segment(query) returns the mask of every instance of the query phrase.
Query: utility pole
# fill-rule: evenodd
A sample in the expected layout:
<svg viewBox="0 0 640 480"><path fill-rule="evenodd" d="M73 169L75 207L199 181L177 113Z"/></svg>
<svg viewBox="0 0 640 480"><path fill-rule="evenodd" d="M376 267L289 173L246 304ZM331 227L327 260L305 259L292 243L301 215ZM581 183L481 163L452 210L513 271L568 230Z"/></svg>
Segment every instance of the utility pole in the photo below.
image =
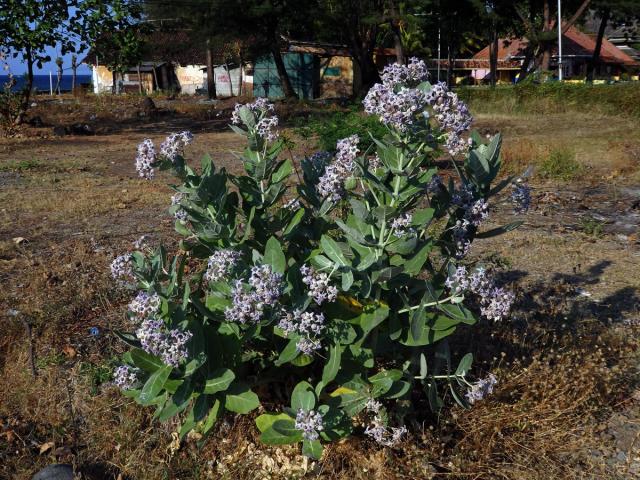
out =
<svg viewBox="0 0 640 480"><path fill-rule="evenodd" d="M558 0L558 8L557 6L558 13L558 18L557 22L558 26L558 77L559 81L563 81L563 73L562 50L562 28L561 5L561 0Z"/></svg>

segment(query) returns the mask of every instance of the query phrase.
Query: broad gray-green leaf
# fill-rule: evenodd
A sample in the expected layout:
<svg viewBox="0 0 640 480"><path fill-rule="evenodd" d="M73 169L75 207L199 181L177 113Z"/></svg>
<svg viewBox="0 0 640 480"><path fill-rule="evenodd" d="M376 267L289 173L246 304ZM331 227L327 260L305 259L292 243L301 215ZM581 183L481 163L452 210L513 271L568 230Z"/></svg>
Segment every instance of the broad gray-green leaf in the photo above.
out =
<svg viewBox="0 0 640 480"><path fill-rule="evenodd" d="M210 378L206 380L204 389L204 393L211 394L226 390L234 379L235 379L235 375L233 371L227 368L219 368L212 372L209 376Z"/></svg>
<svg viewBox="0 0 640 480"><path fill-rule="evenodd" d="M162 389L173 368L172 366L166 365L153 373L148 379L142 389L139 399L141 404L147 404L154 400Z"/></svg>
<svg viewBox="0 0 640 480"><path fill-rule="evenodd" d="M260 405L259 398L254 392L250 390L248 386L242 383L236 383L231 385L227 392L226 396L225 407L230 411L242 414L248 413L256 408Z"/></svg>

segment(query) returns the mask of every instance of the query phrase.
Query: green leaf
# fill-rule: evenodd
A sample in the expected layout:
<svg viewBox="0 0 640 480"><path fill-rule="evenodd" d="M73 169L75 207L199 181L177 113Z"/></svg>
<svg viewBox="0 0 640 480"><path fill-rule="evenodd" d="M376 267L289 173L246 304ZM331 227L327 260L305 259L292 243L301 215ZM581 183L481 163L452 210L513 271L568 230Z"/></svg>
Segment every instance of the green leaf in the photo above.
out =
<svg viewBox="0 0 640 480"><path fill-rule="evenodd" d="M209 379L206 380L204 389L204 393L211 394L226 390L235 378L235 375L233 371L227 368L219 368L214 371L209 375Z"/></svg>
<svg viewBox="0 0 640 480"><path fill-rule="evenodd" d="M263 414L257 417L255 421L257 427L260 432L264 432L270 428L271 428L274 423L279 420L291 420L291 418L288 414L284 413L278 414Z"/></svg>
<svg viewBox="0 0 640 480"><path fill-rule="evenodd" d="M342 272L342 284L341 286L343 291L345 291L345 292L349 290L353 284L354 280L354 276L352 271L351 270L347 270L347 271Z"/></svg>
<svg viewBox="0 0 640 480"><path fill-rule="evenodd" d="M202 429L202 433L205 435L210 431L220 417L224 409L222 407L222 403L219 399L215 399L214 403L210 410L204 423Z"/></svg>
<svg viewBox="0 0 640 480"><path fill-rule="evenodd" d="M297 384L292 393L291 400L291 408L297 411L301 409L307 411L314 409L316 401L315 394L312 385L305 381L302 381Z"/></svg>
<svg viewBox="0 0 640 480"><path fill-rule="evenodd" d="M290 444L299 442L303 439L302 432L295 428L295 421L290 418L286 419L279 419L274 422L271 427L265 430L260 436L262 442L268 445L277 445Z"/></svg>
<svg viewBox="0 0 640 480"><path fill-rule="evenodd" d="M297 339L291 339L287 344L280 354L278 358L274 363L275 366L280 366L295 359L295 358L299 356L300 352L297 348Z"/></svg>
<svg viewBox="0 0 640 480"><path fill-rule="evenodd" d="M322 381L325 385L329 383L334 380L340 368L341 362L341 357L343 348L339 345L331 345L329 352L329 358L323 369L322 377Z"/></svg>
<svg viewBox="0 0 640 480"><path fill-rule="evenodd" d="M227 410L241 414L245 414L257 408L260 404L258 396L252 391L249 388L246 384L239 382L231 385L227 392L225 399L225 406Z"/></svg>
<svg viewBox="0 0 640 480"><path fill-rule="evenodd" d="M372 330L380 324L388 317L389 313L389 307L385 305L382 305L372 312L364 312L360 315L359 320L360 325L364 332L364 336L368 335Z"/></svg>
<svg viewBox="0 0 640 480"><path fill-rule="evenodd" d="M139 402L144 405L149 404L158 396L174 367L167 365L165 365L150 376L143 387L139 398Z"/></svg>
<svg viewBox="0 0 640 480"><path fill-rule="evenodd" d="M284 274L286 267L286 259L284 254L280 242L274 237L270 237L266 244L263 262L272 266L274 272Z"/></svg>
<svg viewBox="0 0 640 480"><path fill-rule="evenodd" d="M158 357L151 355L139 348L135 348L130 351L131 356L133 363L134 361L135 366L147 372L152 373L156 372L159 368L160 369L166 366Z"/></svg>
<svg viewBox="0 0 640 480"><path fill-rule="evenodd" d="M446 337L454 333L456 327L444 330L432 330L425 326L419 338L415 338L410 334L408 332L404 331L400 339L400 343L406 346L412 346L410 347L429 345L434 343L441 339Z"/></svg>
<svg viewBox="0 0 640 480"><path fill-rule="evenodd" d="M319 440L311 441L307 440L303 440L302 454L307 457L312 458L318 460L322 457L323 447Z"/></svg>
<svg viewBox="0 0 640 480"><path fill-rule="evenodd" d="M470 369L473 361L473 357L472 353L467 353L460 361L455 373L456 375L465 376Z"/></svg>
<svg viewBox="0 0 640 480"><path fill-rule="evenodd" d="M303 218L305 214L305 210L304 208L300 208L294 215L287 226L284 230L283 232L283 236L287 236L290 235L295 228L301 221Z"/></svg>
<svg viewBox="0 0 640 480"><path fill-rule="evenodd" d="M338 244L331 238L324 234L321 238L320 245L324 253L332 260L336 263L341 266L348 266L347 260Z"/></svg>
<svg viewBox="0 0 640 480"><path fill-rule="evenodd" d="M453 319L466 324L470 325L474 325L477 321L475 315L469 310L460 304L440 304L437 308L448 316ZM442 329L441 327L436 329Z"/></svg>
<svg viewBox="0 0 640 480"><path fill-rule="evenodd" d="M419 209L414 212L412 216L412 225L417 226L424 226L432 220L435 210L432 208L426 208L422 209Z"/></svg>
<svg viewBox="0 0 640 480"><path fill-rule="evenodd" d="M288 177L293 172L293 167L290 160L286 159L276 170L272 176L272 182L279 183Z"/></svg>

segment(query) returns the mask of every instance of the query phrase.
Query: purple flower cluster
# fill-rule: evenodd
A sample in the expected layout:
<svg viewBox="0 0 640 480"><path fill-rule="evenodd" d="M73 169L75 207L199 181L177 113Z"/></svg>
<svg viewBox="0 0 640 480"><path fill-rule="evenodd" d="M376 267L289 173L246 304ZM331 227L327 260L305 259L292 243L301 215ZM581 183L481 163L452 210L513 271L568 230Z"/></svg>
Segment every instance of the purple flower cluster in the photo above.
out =
<svg viewBox="0 0 640 480"><path fill-rule="evenodd" d="M480 380L471 386L470 390L465 394L466 399L472 404L477 401L481 401L487 396L493 393L494 388L497 383L497 379L494 374L490 374L485 378Z"/></svg>
<svg viewBox="0 0 640 480"><path fill-rule="evenodd" d="M487 202L483 199L475 199L473 189L467 185L462 185L461 188L453 192L451 199L452 204L461 207L464 211L462 220L457 220L452 229L453 233L453 237L456 247L456 258L463 258L468 252L471 245L469 238L469 231L472 226L477 228L487 219L489 215Z"/></svg>
<svg viewBox="0 0 640 480"><path fill-rule="evenodd" d="M164 323L161 319L149 318L143 321L136 332L136 336L140 340L143 350L153 355L160 357L165 364L177 367L188 355L186 345L192 336L191 332L165 328Z"/></svg>
<svg viewBox="0 0 640 480"><path fill-rule="evenodd" d="M275 109L274 104L270 103L267 98L262 97L258 97L255 101L251 103L243 104L236 103L236 104L232 113L231 120L234 125L238 125L242 124L242 120L240 116L241 109L245 107L254 114L261 115L268 113L273 113Z"/></svg>
<svg viewBox="0 0 640 480"><path fill-rule="evenodd" d="M318 272L312 267L303 264L300 269L303 283L309 288L308 295L310 297L319 305L320 305L326 301L333 302L337 298L338 290L335 286L330 285L330 279L329 275L323 272Z"/></svg>
<svg viewBox="0 0 640 480"><path fill-rule="evenodd" d="M322 198L330 198L334 201L338 201L344 196L344 181L354 173L355 167L355 159L359 152L358 146L359 140L358 134L337 141L337 151L334 161L326 166L323 174L320 178L317 186L318 192Z"/></svg>
<svg viewBox="0 0 640 480"><path fill-rule="evenodd" d="M134 299L128 304L128 309L137 320L143 320L152 316L159 310L161 303L160 297L155 293L151 294L151 295L144 291L139 291Z"/></svg>
<svg viewBox="0 0 640 480"><path fill-rule="evenodd" d="M319 440L320 432L324 430L323 421L323 417L321 413L314 410L310 410L306 411L302 409L299 409L296 415L295 424L295 428L302 432L304 440L312 441Z"/></svg>
<svg viewBox="0 0 640 480"><path fill-rule="evenodd" d="M530 206L531 198L531 190L528 184L523 182L513 183L513 189L511 195L511 201L514 207L515 213L521 214L527 212Z"/></svg>
<svg viewBox="0 0 640 480"><path fill-rule="evenodd" d="M387 427L384 423L381 413L382 404L372 399L369 399L366 404L365 409L374 415L370 425L365 428L365 434L370 437L379 444L388 447L392 447L396 446L407 432L406 426L398 427Z"/></svg>
<svg viewBox="0 0 640 480"><path fill-rule="evenodd" d="M470 276L465 266L458 266L454 272L446 279L445 284L455 295L466 291L470 291L478 296L481 313L484 317L490 320L498 321L507 317L515 299L515 295L510 291L496 286L494 281L487 274L485 269L481 268L476 269Z"/></svg>
<svg viewBox="0 0 640 480"><path fill-rule="evenodd" d="M133 280L134 276L133 271L133 256L129 253L127 253L116 257L112 262L110 266L111 274L114 279L119 280Z"/></svg>
<svg viewBox="0 0 640 480"><path fill-rule="evenodd" d="M132 367L128 365L121 365L115 370L114 375L114 384L118 387L123 390L130 390L136 387L140 382L138 375L139 369Z"/></svg>
<svg viewBox="0 0 640 480"><path fill-rule="evenodd" d="M383 84L392 87L399 85L412 86L414 87L428 79L429 75L427 67L424 61L417 59L419 58L411 57L408 65L395 64L387 65L383 70L381 77Z"/></svg>
<svg viewBox="0 0 640 480"><path fill-rule="evenodd" d="M160 146L160 154L172 162L174 162L178 156L183 154L185 147L193 141L193 134L189 131L182 131L182 132L170 134Z"/></svg>
<svg viewBox="0 0 640 480"><path fill-rule="evenodd" d="M217 251L209 257L206 271L204 277L209 282L216 282L225 279L228 274L235 268L240 258L240 252L227 249L223 249Z"/></svg>
<svg viewBox="0 0 640 480"><path fill-rule="evenodd" d="M259 120L256 126L256 131L258 135L264 139L269 142L276 140L278 137L278 133L276 129L278 125L279 121L278 116L266 116Z"/></svg>
<svg viewBox="0 0 640 480"><path fill-rule="evenodd" d="M185 222L188 218L188 213L184 208L180 207L174 211L174 216L178 221ZM171 206L181 205L180 204L185 195L181 192L177 192L176 194L172 195L171 200Z"/></svg>
<svg viewBox="0 0 640 480"><path fill-rule="evenodd" d="M302 208L302 204L298 198L294 198L286 202L283 206L284 209L289 210L294 212Z"/></svg>
<svg viewBox="0 0 640 480"><path fill-rule="evenodd" d="M278 116L272 115L275 109L273 104L269 103L267 98L257 98L253 103L249 103L244 105L240 104L235 105L231 118L232 123L236 125L242 124L242 120L240 114L243 107L246 107L257 119L255 127L255 133L259 136L268 141L274 141L278 136L276 129L278 125Z"/></svg>
<svg viewBox="0 0 640 480"><path fill-rule="evenodd" d="M463 133L470 128L473 119L465 103L460 101L456 94L450 91L445 83L438 83L427 93L426 98L427 103L432 106L434 113L434 117L439 124L442 131L446 133L446 147L451 155L456 155L462 153L468 149L469 144L465 142L460 137Z"/></svg>
<svg viewBox="0 0 640 480"><path fill-rule="evenodd" d="M136 160L136 169L140 177L151 180L155 174L154 166L156 162L156 152L152 140L148 139L144 139L138 146Z"/></svg>
<svg viewBox="0 0 640 480"><path fill-rule="evenodd" d="M365 112L370 114L377 115L382 123L401 132L405 132L412 124L417 113L421 112L424 108L426 104L426 97L424 93L417 89L402 87L398 89L383 83L374 85L369 91L363 101Z"/></svg>
<svg viewBox="0 0 640 480"><path fill-rule="evenodd" d="M232 290L232 306L226 308L225 313L226 320L244 324L247 323L258 323L261 319L264 313L265 307L272 307L276 305L282 292L282 275L278 273L272 272L271 265L262 265L252 267L251 273L248 283L249 288L247 289L241 280L237 280Z"/></svg>
<svg viewBox="0 0 640 480"><path fill-rule="evenodd" d="M403 237L415 233L415 229L411 228L413 220L412 215L408 213L404 215L394 219L391 224L391 228L393 229L396 236Z"/></svg>
<svg viewBox="0 0 640 480"><path fill-rule="evenodd" d="M297 309L292 312L287 312L283 318L279 322L278 327L285 331L288 336L293 333L301 336L296 345L298 350L306 354L311 354L321 346L319 341L316 337L320 336L326 327L324 315L320 313L307 312Z"/></svg>

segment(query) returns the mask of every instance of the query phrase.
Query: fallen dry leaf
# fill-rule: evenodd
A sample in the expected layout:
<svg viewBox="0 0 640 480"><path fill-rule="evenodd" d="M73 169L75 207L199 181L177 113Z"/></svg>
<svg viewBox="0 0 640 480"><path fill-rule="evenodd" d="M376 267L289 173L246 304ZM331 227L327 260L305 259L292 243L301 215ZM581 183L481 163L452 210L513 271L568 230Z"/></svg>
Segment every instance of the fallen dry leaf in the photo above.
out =
<svg viewBox="0 0 640 480"><path fill-rule="evenodd" d="M39 453L42 454L47 452L55 447L55 443L53 442L47 442L40 445L40 448Z"/></svg>
<svg viewBox="0 0 640 480"><path fill-rule="evenodd" d="M65 355L70 358L74 358L75 357L77 353L75 349L73 347L66 345L68 346L63 347L63 349L62 350Z"/></svg>

